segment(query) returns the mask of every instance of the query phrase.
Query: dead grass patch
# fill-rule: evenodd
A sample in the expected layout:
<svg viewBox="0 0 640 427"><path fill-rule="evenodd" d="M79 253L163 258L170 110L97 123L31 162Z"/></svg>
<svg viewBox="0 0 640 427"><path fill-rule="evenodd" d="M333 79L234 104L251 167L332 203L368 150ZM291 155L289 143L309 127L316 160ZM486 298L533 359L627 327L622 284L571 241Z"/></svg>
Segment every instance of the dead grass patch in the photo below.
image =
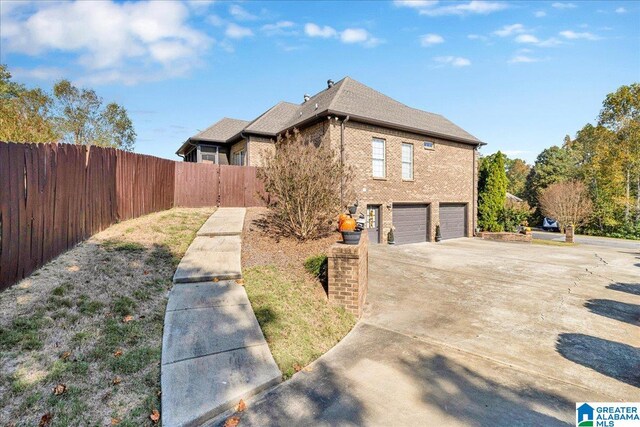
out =
<svg viewBox="0 0 640 427"><path fill-rule="evenodd" d="M33 275L0 294L0 425L37 426L43 414L52 413L51 426L110 426L112 418L121 419L120 426L144 426L153 424L148 417L153 409L159 409L161 340L167 292L172 285L172 276L176 266L200 227L214 209L173 209L117 224L72 249L41 268ZM58 384L66 384L65 392L57 396L51 391ZM114 384L116 375L121 380Z"/></svg>

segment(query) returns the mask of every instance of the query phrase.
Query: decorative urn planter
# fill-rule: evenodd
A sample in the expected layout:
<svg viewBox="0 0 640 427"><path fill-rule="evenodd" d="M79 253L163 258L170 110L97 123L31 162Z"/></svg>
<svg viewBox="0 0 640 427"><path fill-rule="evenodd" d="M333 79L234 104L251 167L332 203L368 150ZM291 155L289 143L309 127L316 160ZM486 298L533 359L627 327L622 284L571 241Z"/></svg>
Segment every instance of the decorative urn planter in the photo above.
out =
<svg viewBox="0 0 640 427"><path fill-rule="evenodd" d="M359 243L361 236L362 231L342 231L343 243L349 245L356 245Z"/></svg>
<svg viewBox="0 0 640 427"><path fill-rule="evenodd" d="M391 228L387 236L387 243L391 245L395 244L394 234L392 229Z"/></svg>
<svg viewBox="0 0 640 427"><path fill-rule="evenodd" d="M440 230L440 226L438 225L436 225L436 234L435 238L436 242L440 242L442 239L441 233Z"/></svg>

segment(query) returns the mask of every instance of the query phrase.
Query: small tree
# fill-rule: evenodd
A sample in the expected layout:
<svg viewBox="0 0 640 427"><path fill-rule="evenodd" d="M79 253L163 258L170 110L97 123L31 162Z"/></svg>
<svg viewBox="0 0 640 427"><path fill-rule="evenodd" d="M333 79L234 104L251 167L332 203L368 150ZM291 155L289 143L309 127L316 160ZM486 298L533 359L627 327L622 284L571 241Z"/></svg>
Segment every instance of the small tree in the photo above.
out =
<svg viewBox="0 0 640 427"><path fill-rule="evenodd" d="M328 234L331 229L331 222L340 211L340 191L341 181L345 183L345 199L349 201L352 193L348 185L351 175L340 163L340 159L326 143L303 138L295 128L293 133L288 133L277 141L275 153L265 156L264 167L259 170L259 176L263 181L268 197L267 202L271 212L267 219L272 229L276 229L281 234L295 237L301 240L313 239Z"/></svg>
<svg viewBox="0 0 640 427"><path fill-rule="evenodd" d="M486 231L496 232L504 230L504 226L500 223L499 218L504 206L506 196L507 180L505 168L504 157L500 151L495 154L487 157L482 160L479 176L478 209L478 223L481 228Z"/></svg>
<svg viewBox="0 0 640 427"><path fill-rule="evenodd" d="M546 217L555 219L563 231L567 225L573 224L576 228L584 225L588 220L592 212L593 208L587 188L581 181L568 181L552 184L542 191L539 197L540 207L542 212Z"/></svg>
<svg viewBox="0 0 640 427"><path fill-rule="evenodd" d="M518 226L527 225L528 223L528 219L533 210L526 201L519 202L507 199L501 212L499 218L500 223L504 226L504 230L510 232L515 232Z"/></svg>

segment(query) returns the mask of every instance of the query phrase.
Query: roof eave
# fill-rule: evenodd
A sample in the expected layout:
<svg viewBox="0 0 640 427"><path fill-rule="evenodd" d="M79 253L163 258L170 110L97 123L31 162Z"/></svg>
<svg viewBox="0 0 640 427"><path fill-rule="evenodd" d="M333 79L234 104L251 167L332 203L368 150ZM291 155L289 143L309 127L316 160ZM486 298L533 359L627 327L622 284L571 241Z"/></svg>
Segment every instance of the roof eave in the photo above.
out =
<svg viewBox="0 0 640 427"><path fill-rule="evenodd" d="M355 115L333 110L327 110L327 114L330 115L348 116L353 120L369 124L379 125L380 126L405 131L422 135L435 137L447 140L478 146L483 146L487 144L479 140L469 139L446 134L423 129L415 128L375 119Z"/></svg>

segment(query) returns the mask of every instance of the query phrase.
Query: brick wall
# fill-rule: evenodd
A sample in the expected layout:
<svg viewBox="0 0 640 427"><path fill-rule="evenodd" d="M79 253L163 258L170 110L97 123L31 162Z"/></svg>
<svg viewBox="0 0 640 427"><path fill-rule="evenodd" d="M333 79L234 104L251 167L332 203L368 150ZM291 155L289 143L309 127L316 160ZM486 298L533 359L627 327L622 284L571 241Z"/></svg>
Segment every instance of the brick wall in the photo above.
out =
<svg viewBox="0 0 640 427"><path fill-rule="evenodd" d="M427 203L430 208L430 238L435 239L435 228L438 222L440 203L464 203L468 206L467 231L469 236L473 235L474 221L476 205L474 195L477 177L474 161L477 154L473 146L435 138L350 121L345 124L344 135L344 151L345 163L353 168L355 178L352 183L359 202L359 213L364 213L367 204L381 206L381 224L383 228L383 238L385 242L393 221L393 203ZM385 139L386 177L382 179L372 178L372 153L371 142L374 137ZM403 142L413 144L414 161L413 180L408 181L402 180L401 146ZM340 124L337 120L323 121L329 125L329 138L331 145L337 152L340 148ZM434 142L434 149L430 150L423 147L425 141Z"/></svg>
<svg viewBox="0 0 640 427"><path fill-rule="evenodd" d="M249 158L250 166L260 167L264 166L264 159L267 154L273 154L275 151L275 143L273 139L262 137L250 136L249 143Z"/></svg>
<svg viewBox="0 0 640 427"><path fill-rule="evenodd" d="M360 318L366 298L368 286L368 239L367 232L363 230L359 245L347 245L340 243L334 244L330 249L328 256L328 295L330 301L343 307L348 311Z"/></svg>
<svg viewBox="0 0 640 427"><path fill-rule="evenodd" d="M242 150L246 150L246 141L244 139L240 141L231 146L230 150L229 159L229 164L233 165L234 164L233 159L234 154ZM245 152L245 164L246 162L246 151Z"/></svg>
<svg viewBox="0 0 640 427"><path fill-rule="evenodd" d="M530 231L525 234L520 233L502 232L480 232L478 236L486 240L490 240L510 242L526 242L528 243L532 242L532 235Z"/></svg>

